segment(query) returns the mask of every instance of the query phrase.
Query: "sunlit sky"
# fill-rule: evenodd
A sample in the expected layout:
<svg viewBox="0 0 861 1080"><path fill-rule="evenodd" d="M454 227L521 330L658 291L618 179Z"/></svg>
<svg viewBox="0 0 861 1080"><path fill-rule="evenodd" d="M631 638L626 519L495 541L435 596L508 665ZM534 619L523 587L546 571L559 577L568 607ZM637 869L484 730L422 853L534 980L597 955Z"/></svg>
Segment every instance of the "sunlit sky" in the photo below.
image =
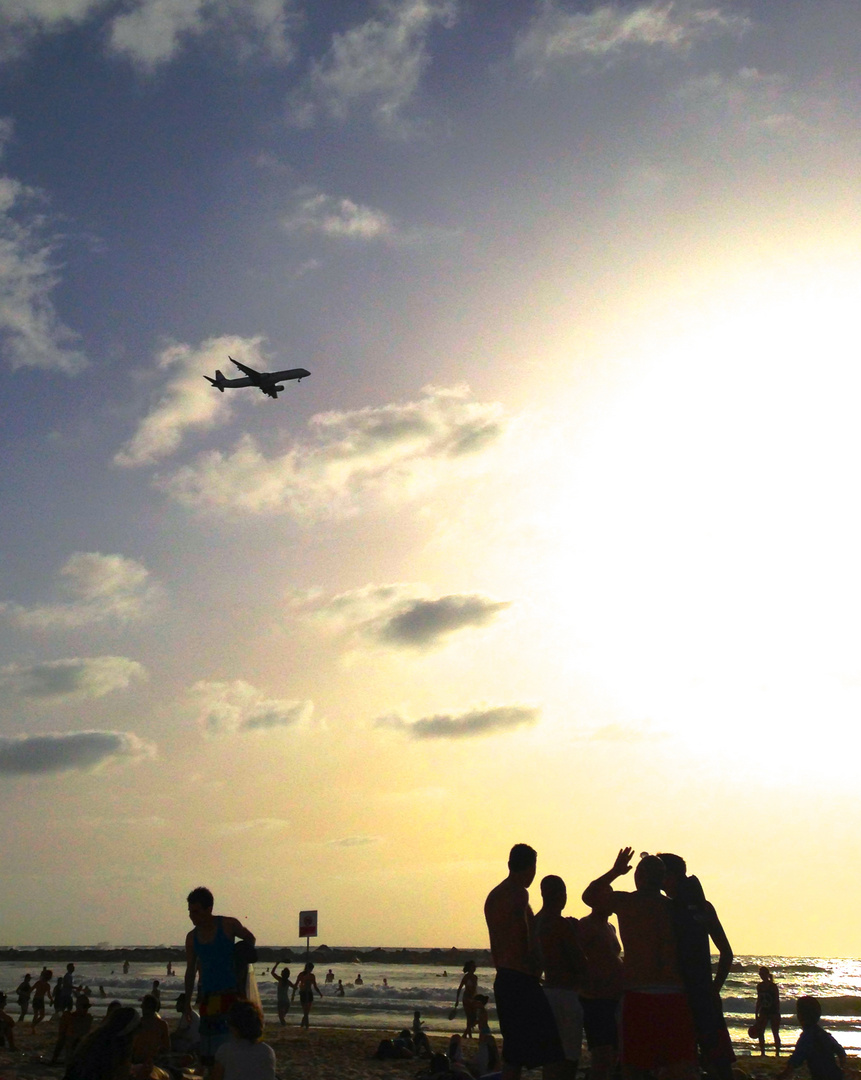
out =
<svg viewBox="0 0 861 1080"><path fill-rule="evenodd" d="M203 883L265 943L296 943L298 910L319 909L320 944L485 946L482 904L518 840L538 848L538 872L563 875L577 915L581 889L625 846L682 853L716 905L737 953L861 954L861 811L857 794L861 705L861 344L860 17L856 0L637 0L596 4L571 0L217 0L4 0L0 5L0 417L0 634L1 944L180 942L186 930L185 893ZM264 371L304 365L312 375L273 401L251 388L218 393L200 376L231 369L227 354Z"/></svg>

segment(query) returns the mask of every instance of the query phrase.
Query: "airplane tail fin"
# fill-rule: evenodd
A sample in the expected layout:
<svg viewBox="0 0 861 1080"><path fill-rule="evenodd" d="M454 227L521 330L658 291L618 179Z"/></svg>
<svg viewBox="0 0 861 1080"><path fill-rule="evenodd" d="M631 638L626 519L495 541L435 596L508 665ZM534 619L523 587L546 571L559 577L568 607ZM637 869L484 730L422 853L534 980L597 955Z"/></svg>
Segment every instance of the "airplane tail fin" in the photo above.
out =
<svg viewBox="0 0 861 1080"><path fill-rule="evenodd" d="M216 370L215 377L214 379L206 375L202 376L213 386L219 389L220 392L224 393L224 388L225 378L220 370Z"/></svg>

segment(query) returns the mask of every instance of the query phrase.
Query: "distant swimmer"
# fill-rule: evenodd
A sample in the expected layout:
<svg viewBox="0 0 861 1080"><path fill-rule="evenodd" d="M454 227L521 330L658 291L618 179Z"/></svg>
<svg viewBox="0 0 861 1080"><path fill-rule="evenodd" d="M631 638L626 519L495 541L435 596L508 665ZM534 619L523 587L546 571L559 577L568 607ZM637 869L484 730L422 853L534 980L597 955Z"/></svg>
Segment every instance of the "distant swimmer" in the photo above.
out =
<svg viewBox="0 0 861 1080"><path fill-rule="evenodd" d="M125 960L123 964L122 970L124 975L129 973L130 964L128 960Z"/></svg>
<svg viewBox="0 0 861 1080"><path fill-rule="evenodd" d="M303 970L298 976L293 991L292 998L295 998L296 991L299 990L301 1004L303 1011L303 1016L300 1026L306 1028L310 1028L310 1010L313 1003L313 996L315 991L321 998L323 996L313 973L314 966L313 962L307 962Z"/></svg>
<svg viewBox="0 0 861 1080"><path fill-rule="evenodd" d="M335 978L333 970L329 969L326 974L325 979L325 984L333 983Z"/></svg>
<svg viewBox="0 0 861 1080"><path fill-rule="evenodd" d="M290 994L291 989L295 990L295 985L290 979L290 969L285 967L280 975L275 970L282 961L276 961L271 970L271 975L277 982L277 1009L279 1022L282 1026L286 1026L286 1015L289 1010L291 1001Z"/></svg>
<svg viewBox="0 0 861 1080"><path fill-rule="evenodd" d="M388 988L388 982L386 977L384 977L382 981L382 985L384 988Z"/></svg>
<svg viewBox="0 0 861 1080"><path fill-rule="evenodd" d="M345 989L341 979L339 979L337 987L335 990L335 995L343 997L345 996Z"/></svg>
<svg viewBox="0 0 861 1080"><path fill-rule="evenodd" d="M362 973L358 973L355 980L354 985L363 985L363 980L361 974Z"/></svg>

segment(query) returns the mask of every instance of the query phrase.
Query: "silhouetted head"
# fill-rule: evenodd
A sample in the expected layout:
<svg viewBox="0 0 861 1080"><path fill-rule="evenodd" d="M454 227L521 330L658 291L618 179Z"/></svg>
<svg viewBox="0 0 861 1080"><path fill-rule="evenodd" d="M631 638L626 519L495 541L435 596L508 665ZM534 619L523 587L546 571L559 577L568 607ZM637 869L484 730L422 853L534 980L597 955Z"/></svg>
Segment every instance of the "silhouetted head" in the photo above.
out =
<svg viewBox="0 0 861 1080"><path fill-rule="evenodd" d="M238 1001L231 1006L228 1012L227 1018L229 1026L236 1034L238 1038L254 1043L259 1042L262 1037L264 1028L262 1012L252 1003L247 1001Z"/></svg>
<svg viewBox="0 0 861 1080"><path fill-rule="evenodd" d="M510 852L508 866L510 873L520 875L528 888L535 876L537 861L537 853L531 846L519 843L513 846Z"/></svg>
<svg viewBox="0 0 861 1080"><path fill-rule="evenodd" d="M104 1020L106 1021L115 1011L123 1007L121 1001L115 999L110 1001L107 1006Z"/></svg>
<svg viewBox="0 0 861 1080"><path fill-rule="evenodd" d="M308 962L305 964L304 971L305 973L309 973L313 971L315 966L313 962Z"/></svg>
<svg viewBox="0 0 861 1080"><path fill-rule="evenodd" d="M640 891L659 891L663 886L665 875L665 868L661 859L655 855L645 855L638 864L635 870L635 886Z"/></svg>
<svg viewBox="0 0 861 1080"><path fill-rule="evenodd" d="M180 993L177 998L175 1005L175 1012L183 1013L185 1009L186 997L185 993Z"/></svg>
<svg viewBox="0 0 861 1080"><path fill-rule="evenodd" d="M771 975L770 971L767 967L763 966L759 968L759 974L760 978L764 981L771 981Z"/></svg>
<svg viewBox="0 0 861 1080"><path fill-rule="evenodd" d="M141 998L141 1011L144 1017L155 1015L158 1011L158 1000L154 995L147 993Z"/></svg>
<svg viewBox="0 0 861 1080"><path fill-rule="evenodd" d="M474 973L476 968L476 964L474 960L468 960L464 965L462 969L463 973Z"/></svg>
<svg viewBox="0 0 861 1080"><path fill-rule="evenodd" d="M674 897L678 894L679 886L686 876L686 864L684 859L677 855L669 853L659 853L657 857L663 862L665 869L663 888L669 897Z"/></svg>
<svg viewBox="0 0 861 1080"><path fill-rule="evenodd" d="M66 968L67 972L71 973L75 971L75 967L74 963L67 963Z"/></svg>
<svg viewBox="0 0 861 1080"><path fill-rule="evenodd" d="M556 875L547 875L541 881L540 888L545 907L549 907L557 909L561 911L567 902L567 890L564 880L560 877Z"/></svg>
<svg viewBox="0 0 861 1080"><path fill-rule="evenodd" d="M800 1023L803 1028L817 1024L821 1016L821 1009L819 1001L815 998L811 996L804 996L798 999L796 1006L797 1017Z"/></svg>
<svg viewBox="0 0 861 1080"><path fill-rule="evenodd" d="M210 916L214 905L214 897L208 888L201 886L195 888L188 894L187 901L189 918L196 927Z"/></svg>

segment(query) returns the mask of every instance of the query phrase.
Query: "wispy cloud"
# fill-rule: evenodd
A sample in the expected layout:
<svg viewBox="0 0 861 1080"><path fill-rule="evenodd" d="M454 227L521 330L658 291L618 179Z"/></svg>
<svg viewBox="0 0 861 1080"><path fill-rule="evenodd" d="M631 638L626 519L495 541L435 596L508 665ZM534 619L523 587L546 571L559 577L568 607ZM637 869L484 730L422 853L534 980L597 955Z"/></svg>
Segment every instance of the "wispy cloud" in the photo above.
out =
<svg viewBox="0 0 861 1080"><path fill-rule="evenodd" d="M382 839L381 837L372 835L355 835L328 841L329 846L352 848L357 847L371 846L380 843Z"/></svg>
<svg viewBox="0 0 861 1080"><path fill-rule="evenodd" d="M322 114L342 120L357 109L366 110L384 130L404 131L403 110L417 92L423 74L431 61L427 43L428 35L435 26L451 27L456 20L458 8L457 0L383 0L378 15L348 30L334 34L330 48L324 57L312 65L305 87L291 97L288 106L290 119L299 126L309 126Z"/></svg>
<svg viewBox="0 0 861 1080"><path fill-rule="evenodd" d="M544 0L538 13L516 41L515 57L528 66L536 76L542 76L555 66L579 60L598 60L607 62L639 50L683 51L701 39L719 35L739 35L749 27L749 18L704 0L650 0L644 3L607 3L598 5L588 12L571 12L562 7L557 0Z"/></svg>
<svg viewBox="0 0 861 1080"><path fill-rule="evenodd" d="M119 655L87 658L69 658L28 665L13 664L0 668L0 692L21 698L52 703L61 700L100 698L115 690L127 688L133 681L145 679L147 674L143 664Z"/></svg>
<svg viewBox="0 0 861 1080"><path fill-rule="evenodd" d="M241 680L225 681L203 681L196 682L190 689L190 695L194 705L198 723L205 732L212 735L288 728L309 720L313 709L313 702L269 698L253 686Z"/></svg>
<svg viewBox="0 0 861 1080"><path fill-rule="evenodd" d="M309 422L312 437L305 443L297 442L283 454L267 458L251 435L244 435L231 453L212 452L199 457L195 463L154 482L173 499L194 509L231 514L282 513L309 520L353 513L366 501L378 498L403 499L432 487L443 478L468 473L470 459L475 459L500 438L508 425L500 404L475 402L466 387L443 388L427 387L419 401L314 415Z"/></svg>
<svg viewBox="0 0 861 1080"><path fill-rule="evenodd" d="M390 241L398 234L394 222L384 211L361 205L346 197L339 198L321 193L297 193L294 205L281 221L288 231L316 233L332 238L339 238L358 241Z"/></svg>
<svg viewBox="0 0 861 1080"><path fill-rule="evenodd" d="M478 708L455 714L439 714L412 721L395 714L376 719L375 726L404 732L412 739L445 739L481 737L537 724L541 715L540 707L525 705L506 705L493 707Z"/></svg>
<svg viewBox="0 0 861 1080"><path fill-rule="evenodd" d="M671 102L688 120L698 133L712 131L716 139L723 141L739 136L766 138L804 134L819 134L828 138L829 125L820 124L820 113L830 111L831 105L822 99L795 91L786 77L780 74L763 72L754 67L746 67L729 74L712 72L687 80L674 93Z"/></svg>
<svg viewBox="0 0 861 1080"><path fill-rule="evenodd" d="M233 336L223 336L206 340L196 349L184 344L170 345L157 356L155 367L157 377L163 380L150 410L140 422L135 433L114 457L114 464L127 467L149 465L177 451L185 434L192 429L207 430L228 422L231 418L234 399L229 392L220 392L204 379L203 375L212 376L217 369L225 368L227 377L241 377L241 372L233 370L228 358L232 356L247 365L259 370L266 366L260 350L261 338L245 339Z"/></svg>
<svg viewBox="0 0 861 1080"><path fill-rule="evenodd" d="M61 278L55 256L56 240L46 235L46 218L42 209L33 208L42 199L39 192L8 176L0 175L0 336L7 361L13 369L28 367L57 371L71 376L83 369L89 363L79 346L78 336L59 317L52 298ZM0 119L0 155L14 133L9 119Z"/></svg>
<svg viewBox="0 0 861 1080"><path fill-rule="evenodd" d="M151 70L176 58L191 39L218 35L219 47L229 45L233 54L241 60L253 55L263 55L270 60L285 62L294 58L291 36L299 18L297 4L290 0L153 0L131 0L115 15L116 7L107 0L12 0L4 4L0 16L0 60L18 57L41 35L60 33L88 22L100 22L109 51L126 57L139 66Z"/></svg>
<svg viewBox="0 0 861 1080"><path fill-rule="evenodd" d="M367 585L339 594L324 602L310 601L312 617L355 643L363 641L385 646L428 650L446 643L451 636L463 630L484 628L510 607L510 601L502 601L479 594L452 594L427 598L426 591L418 586L405 584Z"/></svg>
<svg viewBox="0 0 861 1080"><path fill-rule="evenodd" d="M149 572L141 563L118 554L106 555L94 552L77 552L72 555L60 570L61 585L70 598L65 602L27 607L14 602L0 602L0 612L20 626L32 629L66 629L107 622L129 622L143 617L156 607L162 596L161 587L152 580Z"/></svg>
<svg viewBox="0 0 861 1080"><path fill-rule="evenodd" d="M265 834L271 834L290 830L295 827L295 823L287 819L273 818L258 818L241 821L223 823L215 830L218 835L227 836L234 836L248 833Z"/></svg>
<svg viewBox="0 0 861 1080"><path fill-rule="evenodd" d="M30 735L0 738L0 774L9 776L42 775L70 771L93 771L113 762L133 762L155 757L156 747L129 732L109 731L82 731L62 734Z"/></svg>

